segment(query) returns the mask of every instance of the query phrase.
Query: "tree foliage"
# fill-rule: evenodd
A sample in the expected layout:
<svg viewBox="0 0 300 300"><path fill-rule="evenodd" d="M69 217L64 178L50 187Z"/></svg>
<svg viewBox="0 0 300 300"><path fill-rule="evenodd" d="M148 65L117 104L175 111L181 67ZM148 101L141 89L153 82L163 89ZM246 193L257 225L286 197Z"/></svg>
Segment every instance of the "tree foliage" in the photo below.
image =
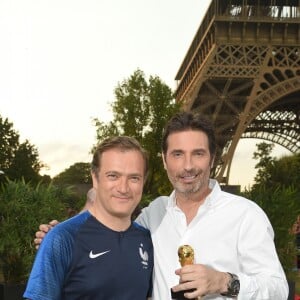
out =
<svg viewBox="0 0 300 300"><path fill-rule="evenodd" d="M284 156L279 159L273 159L272 162L266 165L264 172L269 175L267 184L271 187L275 187L282 186L286 187L293 186L300 192L299 184L300 180L300 153L297 153L293 155L288 155Z"/></svg>
<svg viewBox="0 0 300 300"><path fill-rule="evenodd" d="M263 184L267 182L270 175L267 171L267 167L274 162L274 158L270 155L274 147L274 144L270 144L264 142L257 144L256 143L257 149L258 150L254 152L253 157L256 160L258 160L258 162L255 166L256 169L258 169L257 173L254 179L257 185L258 184Z"/></svg>
<svg viewBox="0 0 300 300"><path fill-rule="evenodd" d="M26 181L38 182L42 178L39 174L40 168L41 170L42 165L39 161L39 157L37 149L26 140L25 142L19 145L15 152L13 157L9 168L6 172L6 175L10 178L16 180L23 178Z"/></svg>
<svg viewBox="0 0 300 300"><path fill-rule="evenodd" d="M296 248L295 237L292 231L292 228L296 221L300 213L300 190L299 186L300 174L300 153L282 157L278 159L270 155L275 144L268 144L264 142L257 145L257 149L253 157L258 160L256 167L258 170L253 187L248 191L245 192L245 196L253 200L260 205L269 217L275 233L275 244L279 257L287 276L289 280L294 280L295 276L294 270L296 258Z"/></svg>
<svg viewBox="0 0 300 300"><path fill-rule="evenodd" d="M35 146L31 145L29 141L27 140L21 144L19 140L19 135L13 128L13 123L9 122L7 118L3 119L0 115L0 170L4 172L5 176L12 180L15 180L23 178L26 182L31 182L35 183L39 182L42 178L39 174L40 170L44 167L43 163L39 159L39 155L37 150Z"/></svg>
<svg viewBox="0 0 300 300"><path fill-rule="evenodd" d="M62 220L68 217L68 206L65 205L72 196L71 189L62 189L53 185L39 184L34 187L23 180L13 181L9 181L0 186L0 246L1 268L0 272L3 273L5 282L14 283L21 283L26 281L32 265L34 256L36 253L33 243L33 236L40 223L45 223L54 218Z"/></svg>
<svg viewBox="0 0 300 300"><path fill-rule="evenodd" d="M74 184L91 184L92 182L90 173L91 169L90 163L79 162L72 165L59 174L53 178L53 183L61 185L69 184L73 185Z"/></svg>
<svg viewBox="0 0 300 300"><path fill-rule="evenodd" d="M258 185L256 188L246 193L246 196L256 202L266 213L272 225L275 235L274 241L279 258L286 274L289 280L294 280L296 273L294 272L295 268L297 250L296 252L296 239L291 230L300 212L299 191L293 186L288 187L280 186L273 186Z"/></svg>
<svg viewBox="0 0 300 300"><path fill-rule="evenodd" d="M97 141L100 142L104 139L113 135L126 135L135 137L149 153L150 157L150 171L148 179L144 189L144 193L152 197L170 192L171 188L161 161L161 140L163 128L166 122L174 113L179 111L180 107L175 101L171 89L156 76L150 76L148 80L145 78L145 74L140 70L136 70L129 78L118 84L114 92L116 99L111 105L113 113L113 120L107 124L97 119L96 118L95 123L97 134Z"/></svg>
<svg viewBox="0 0 300 300"><path fill-rule="evenodd" d="M253 190L258 186L262 185L273 189L277 187L284 187L295 186L299 191L300 173L300 153L289 155L284 156L278 159L270 155L274 147L274 144L269 144L264 142L257 145L257 151L253 155L254 160L255 158L259 162L254 167L258 169L257 174L254 179L255 183L253 186Z"/></svg>
<svg viewBox="0 0 300 300"><path fill-rule="evenodd" d="M13 124L6 119L3 119L0 115L0 167L2 171L4 171L8 170L14 157L14 154L18 147L19 143L19 135L13 128Z"/></svg>

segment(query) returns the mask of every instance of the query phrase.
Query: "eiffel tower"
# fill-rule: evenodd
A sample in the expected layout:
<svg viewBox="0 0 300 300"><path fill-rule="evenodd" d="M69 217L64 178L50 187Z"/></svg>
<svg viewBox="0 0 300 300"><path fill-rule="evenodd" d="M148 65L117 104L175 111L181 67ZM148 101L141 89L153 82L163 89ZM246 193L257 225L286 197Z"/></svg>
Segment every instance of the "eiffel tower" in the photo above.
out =
<svg viewBox="0 0 300 300"><path fill-rule="evenodd" d="M200 112L213 120L215 126L218 149L213 175L223 184L228 184L228 180L233 156L239 140L243 138L257 138L277 143L295 154L300 148L300 0L212 0L210 5L183 61L176 76L177 86L175 93L176 100L180 102L185 110L191 110Z"/></svg>

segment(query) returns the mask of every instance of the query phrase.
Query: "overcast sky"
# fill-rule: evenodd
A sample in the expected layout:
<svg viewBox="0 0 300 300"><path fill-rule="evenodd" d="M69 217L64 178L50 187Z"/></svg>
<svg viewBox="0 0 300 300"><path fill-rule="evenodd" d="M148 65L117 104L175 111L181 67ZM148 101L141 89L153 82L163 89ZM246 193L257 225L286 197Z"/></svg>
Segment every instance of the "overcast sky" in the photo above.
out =
<svg viewBox="0 0 300 300"><path fill-rule="evenodd" d="M41 160L50 167L42 172L54 176L76 162L88 162L92 159L89 152L95 141L95 128L91 119L98 118L104 121L110 120L109 104L114 100L114 89L118 83L127 78L138 68L145 72L146 76L157 75L174 90L176 86L174 78L207 9L210 0L106 0L0 0L0 114L14 124L14 129L20 133L21 141L27 139L37 147ZM244 140L238 146L231 171L230 184L250 185L255 173L254 167L255 161L251 160L255 147L255 142ZM288 152L278 145L276 151L277 155Z"/></svg>

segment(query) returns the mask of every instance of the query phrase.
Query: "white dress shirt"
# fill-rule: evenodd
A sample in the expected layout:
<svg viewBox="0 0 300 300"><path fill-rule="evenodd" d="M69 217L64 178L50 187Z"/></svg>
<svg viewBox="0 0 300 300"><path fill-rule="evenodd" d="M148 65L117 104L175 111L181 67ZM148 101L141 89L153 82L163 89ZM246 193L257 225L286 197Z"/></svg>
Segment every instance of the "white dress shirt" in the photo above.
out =
<svg viewBox="0 0 300 300"><path fill-rule="evenodd" d="M179 279L175 272L180 266L177 254L177 250L180 245L189 244L195 249L195 263L203 264L219 271L228 272L238 275L240 282L240 290L238 299L247 300L253 299L286 300L288 296L288 287L285 275L278 259L273 239L275 234L267 217L260 207L253 202L245 198L224 192L220 188L219 184L214 180L210 180L210 186L212 190L192 221L187 225L184 213L176 205L174 190L170 197L164 196L156 198L148 207L143 209L136 221L150 230L154 247L153 300L171 300L170 288L177 284ZM216 294L203 297L201 299L226 299L226 297Z"/></svg>

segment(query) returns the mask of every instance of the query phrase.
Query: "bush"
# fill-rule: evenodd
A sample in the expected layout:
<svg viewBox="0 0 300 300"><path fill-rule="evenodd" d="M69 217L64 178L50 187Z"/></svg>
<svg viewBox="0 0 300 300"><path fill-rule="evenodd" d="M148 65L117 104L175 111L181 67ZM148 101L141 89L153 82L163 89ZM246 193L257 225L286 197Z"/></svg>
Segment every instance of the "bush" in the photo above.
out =
<svg viewBox="0 0 300 300"><path fill-rule="evenodd" d="M1 185L0 192L0 255L2 262L2 271L5 283L23 283L27 280L35 254L35 249L33 243L33 238L36 230L41 222L47 223L54 218L61 220L67 217L66 199L70 197L70 190L62 190L52 185L47 185L39 184L35 187L23 181L13 182L15 181L8 181Z"/></svg>
<svg viewBox="0 0 300 300"><path fill-rule="evenodd" d="M246 192L246 196L258 204L266 213L273 227L275 235L275 244L279 258L288 279L294 281L297 274L295 271L297 257L296 238L292 230L292 228L300 212L300 202L298 196L299 195L297 189L292 187L268 187L261 185L249 192Z"/></svg>

